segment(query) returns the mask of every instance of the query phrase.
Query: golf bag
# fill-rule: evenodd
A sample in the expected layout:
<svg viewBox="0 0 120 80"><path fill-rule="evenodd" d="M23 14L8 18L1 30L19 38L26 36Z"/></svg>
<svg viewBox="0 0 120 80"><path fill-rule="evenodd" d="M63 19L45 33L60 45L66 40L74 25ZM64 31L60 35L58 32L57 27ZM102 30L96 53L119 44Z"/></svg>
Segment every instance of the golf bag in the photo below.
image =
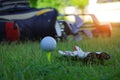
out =
<svg viewBox="0 0 120 80"><path fill-rule="evenodd" d="M54 25L55 27L56 20L58 13L56 9L50 8L41 8L39 9L27 7L15 6L14 7L4 10L0 9L1 10L3 10L0 13L0 41L5 40L11 41L15 41L20 39L21 40L33 40L42 38L46 36L50 36L55 37L56 33L55 29Z"/></svg>

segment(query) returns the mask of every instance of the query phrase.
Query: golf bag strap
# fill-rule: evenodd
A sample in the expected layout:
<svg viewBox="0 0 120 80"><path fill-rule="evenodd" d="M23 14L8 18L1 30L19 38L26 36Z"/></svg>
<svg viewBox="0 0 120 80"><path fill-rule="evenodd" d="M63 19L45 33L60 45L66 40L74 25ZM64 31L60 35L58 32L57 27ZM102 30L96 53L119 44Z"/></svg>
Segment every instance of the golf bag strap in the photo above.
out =
<svg viewBox="0 0 120 80"><path fill-rule="evenodd" d="M17 41L18 40L20 35L18 26L12 21L7 21L5 25L6 39L9 41Z"/></svg>

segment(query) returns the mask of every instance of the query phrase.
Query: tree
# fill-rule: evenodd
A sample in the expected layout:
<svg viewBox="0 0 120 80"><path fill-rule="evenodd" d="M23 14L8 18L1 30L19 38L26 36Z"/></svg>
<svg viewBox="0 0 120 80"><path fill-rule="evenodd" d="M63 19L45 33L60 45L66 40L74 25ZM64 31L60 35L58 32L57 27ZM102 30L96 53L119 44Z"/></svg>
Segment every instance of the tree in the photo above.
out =
<svg viewBox="0 0 120 80"><path fill-rule="evenodd" d="M84 10L87 5L88 5L89 1L90 0L69 0L69 4L77 7L82 10L82 11L84 14Z"/></svg>
<svg viewBox="0 0 120 80"><path fill-rule="evenodd" d="M33 7L37 7L37 0L29 0L30 2L30 6Z"/></svg>
<svg viewBox="0 0 120 80"><path fill-rule="evenodd" d="M63 8L69 5L72 5L77 7L83 11L83 13L85 8L88 4L88 1L90 0L30 0L31 6L33 7L40 8L47 7L51 7L55 8L59 10L61 8Z"/></svg>
<svg viewBox="0 0 120 80"><path fill-rule="evenodd" d="M30 3L32 7L40 8L47 7L52 7L58 9L62 6L64 6L64 2L63 1L65 0L30 0Z"/></svg>

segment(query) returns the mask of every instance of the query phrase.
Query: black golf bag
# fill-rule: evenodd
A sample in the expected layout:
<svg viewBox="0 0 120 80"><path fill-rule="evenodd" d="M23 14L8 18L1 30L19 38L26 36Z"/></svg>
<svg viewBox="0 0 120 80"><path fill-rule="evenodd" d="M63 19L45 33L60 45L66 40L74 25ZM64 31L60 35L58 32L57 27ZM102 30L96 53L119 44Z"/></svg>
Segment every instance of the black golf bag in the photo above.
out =
<svg viewBox="0 0 120 80"><path fill-rule="evenodd" d="M12 6L14 7L4 10L1 9L0 14L0 41L5 40L11 41L15 41L20 39L21 40L31 40L38 39L42 38L46 36L50 36L55 37L56 33L55 28L56 17L57 19L58 14L57 10L52 8L41 8L39 9L27 7L16 6Z"/></svg>

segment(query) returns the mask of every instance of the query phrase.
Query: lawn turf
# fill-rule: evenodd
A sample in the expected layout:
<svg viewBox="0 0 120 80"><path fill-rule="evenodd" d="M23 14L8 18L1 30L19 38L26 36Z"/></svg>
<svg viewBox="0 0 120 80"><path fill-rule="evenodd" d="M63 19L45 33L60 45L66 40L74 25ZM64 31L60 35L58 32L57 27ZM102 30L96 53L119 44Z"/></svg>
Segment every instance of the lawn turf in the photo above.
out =
<svg viewBox="0 0 120 80"><path fill-rule="evenodd" d="M16 42L11 43L3 42L0 44L0 80L119 80L120 78L120 57L119 59L120 53L120 32L119 34L120 28L113 28L112 36L111 38L105 37L106 38L101 37L95 38L90 39L84 36L82 41L77 42L71 39L67 41L59 42L57 42L57 48L53 51L51 53L51 63L47 58L47 53L49 52L42 51L40 47L40 42L38 41L33 41L35 42L30 41L15 43ZM110 60L106 61L105 64L106 65L88 64L84 64L80 61L76 61L68 60L61 59L61 55L58 54L58 50L64 50L62 51L69 50L73 51L75 45L79 46L80 47L85 51L93 52L98 51L102 51L107 52L109 53L111 57Z"/></svg>

